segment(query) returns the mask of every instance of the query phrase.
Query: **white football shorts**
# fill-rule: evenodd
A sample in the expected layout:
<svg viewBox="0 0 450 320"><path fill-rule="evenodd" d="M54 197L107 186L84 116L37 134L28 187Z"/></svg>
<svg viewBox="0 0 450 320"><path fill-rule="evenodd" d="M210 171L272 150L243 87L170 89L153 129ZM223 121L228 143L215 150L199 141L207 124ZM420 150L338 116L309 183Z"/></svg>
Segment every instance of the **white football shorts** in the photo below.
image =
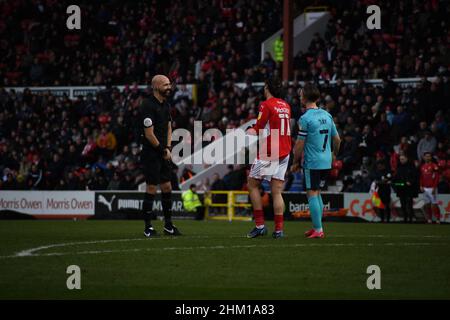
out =
<svg viewBox="0 0 450 320"><path fill-rule="evenodd" d="M424 188L424 190L423 197L426 204L438 204L436 194L433 194L432 190L434 189L432 188Z"/></svg>
<svg viewBox="0 0 450 320"><path fill-rule="evenodd" d="M276 160L271 160L273 161L257 159L256 158L250 169L249 177L260 180L264 179L270 182L272 178L279 180L284 181L287 168L289 161L289 155L278 161Z"/></svg>

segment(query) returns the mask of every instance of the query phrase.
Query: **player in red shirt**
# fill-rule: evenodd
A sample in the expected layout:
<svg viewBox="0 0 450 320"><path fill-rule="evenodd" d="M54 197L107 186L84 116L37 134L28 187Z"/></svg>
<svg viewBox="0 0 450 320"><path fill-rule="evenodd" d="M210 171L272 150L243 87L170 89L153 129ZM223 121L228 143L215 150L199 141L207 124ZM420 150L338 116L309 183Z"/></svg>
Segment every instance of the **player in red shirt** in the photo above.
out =
<svg viewBox="0 0 450 320"><path fill-rule="evenodd" d="M439 169L438 165L432 162L432 155L429 151L424 154L424 159L425 163L421 166L420 171L420 188L423 193L425 202L425 206L424 206L427 218L427 222L431 224L432 222L432 213L434 213L436 219L436 223L439 224L440 222L440 211L438 206L437 197L437 188L439 181Z"/></svg>
<svg viewBox="0 0 450 320"><path fill-rule="evenodd" d="M270 79L265 82L264 93L266 100L261 103L256 124L252 128L247 131L248 134L261 136L262 131L267 135L260 144L261 148L251 168L248 179L248 187L253 209L256 227L246 236L252 238L267 234L267 230L264 223L264 216L261 197L259 190L260 184L263 179L270 181L273 201L274 211L275 230L272 235L274 239L283 237L283 220L284 202L281 193L284 183L284 179L289 160L289 155L291 151L291 132L290 127L291 109L289 104L283 100L279 98L282 86L280 81L275 79Z"/></svg>

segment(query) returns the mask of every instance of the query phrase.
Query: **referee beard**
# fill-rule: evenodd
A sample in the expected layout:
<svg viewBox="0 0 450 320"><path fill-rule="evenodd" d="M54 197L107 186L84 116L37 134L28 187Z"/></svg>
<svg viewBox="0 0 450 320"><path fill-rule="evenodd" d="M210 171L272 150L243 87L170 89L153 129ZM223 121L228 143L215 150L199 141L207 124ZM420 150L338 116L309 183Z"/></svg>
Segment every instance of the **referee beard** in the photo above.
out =
<svg viewBox="0 0 450 320"><path fill-rule="evenodd" d="M172 87L169 79L163 75L155 75L152 80L152 84L153 94L143 99L140 107L141 117L141 124L143 127L141 159L142 164L147 186L143 204L143 214L145 223L144 236L151 237L158 235L151 223L153 215L153 206L158 184L160 186L161 192L161 200L165 223L164 228L164 234L173 236L182 235L179 231L173 224L171 218L172 197L171 176L171 140L172 132L170 110L170 106L167 100L171 95L172 91Z"/></svg>

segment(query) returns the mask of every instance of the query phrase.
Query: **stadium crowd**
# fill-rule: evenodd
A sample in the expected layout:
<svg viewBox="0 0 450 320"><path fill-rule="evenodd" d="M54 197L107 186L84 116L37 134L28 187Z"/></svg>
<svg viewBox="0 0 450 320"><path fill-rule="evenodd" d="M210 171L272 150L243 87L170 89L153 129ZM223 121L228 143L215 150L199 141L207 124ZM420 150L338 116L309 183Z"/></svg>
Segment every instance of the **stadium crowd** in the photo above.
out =
<svg viewBox="0 0 450 320"><path fill-rule="evenodd" d="M192 128L195 120L202 120L204 129L215 127L221 129L234 128L256 117L258 106L263 97L261 90L251 85L270 75L279 75L281 66L269 55L260 63L260 42L281 26L281 1L203 1L139 1L123 4L117 1L84 3L82 30L68 31L64 28L66 16L56 13L67 8L64 1L27 2L19 0L0 2L0 86L67 85L107 85L99 94L70 100L67 96L57 97L47 92L36 94L26 90L22 93L0 88L0 189L135 189L143 179L138 160L139 155L140 133L136 125L140 100L150 90L138 91L136 84L147 84L154 73L166 73L178 86L172 101L173 128ZM417 168L424 153L430 151L440 164L442 172L439 193L449 189L449 168L443 164L450 160L449 127L449 32L447 19L450 8L447 2L431 1L380 1L380 5L391 13L382 16L383 32L363 30L368 1L318 1L330 6L331 17L324 37L314 36L308 51L297 55L294 62L294 80L291 85L285 84L285 98L292 106L295 120L304 112L298 100L299 81L326 81L320 87L322 95L319 104L334 116L344 142L338 159L343 169L334 172L334 177L346 178L356 170L361 174L344 181L344 191L368 192L371 181L390 172L395 175L400 155L406 155ZM224 182L221 176L203 184L245 189L245 168L231 169ZM389 79L395 77L423 77L420 85L401 87ZM377 87L364 80L371 78L384 78L383 84ZM344 85L344 79L358 79L355 85ZM185 83L196 85L195 97ZM247 83L246 89L236 86L237 81ZM194 173L186 171L181 175L184 180ZM116 88L119 83L127 85L123 91ZM178 183L174 167L174 186ZM425 80L427 76L437 77L431 81ZM334 86L329 80L338 80Z"/></svg>
<svg viewBox="0 0 450 320"><path fill-rule="evenodd" d="M143 179L138 162L140 135L136 125L140 100L145 93L134 89L125 89L122 93L115 87L100 92L97 97L79 98L73 101L65 97L55 97L49 93L35 94L26 89L23 94L0 89L0 167L3 175L1 189L135 189ZM395 172L399 156L404 154L418 166L424 152L432 152L438 161L450 160L448 100L450 91L449 79L438 77L433 83L424 79L417 87L402 88L391 81L385 81L381 87L359 80L354 86L346 85L340 80L333 86L327 83L320 86L322 95L319 104L334 116L338 129L344 141L338 158L344 164L340 176L351 175L354 169L361 172L355 182L347 181L346 191L367 192L372 180L384 174L386 170ZM208 101L203 106L195 105L191 96L183 94L183 85L174 95L172 114L175 128L192 128L194 120L203 120L204 129L215 126L221 129L234 128L255 117L259 103L263 97L261 90L250 86L244 89L229 83L221 87L218 98L210 89ZM295 82L285 88L286 100L292 105L294 118L298 118L304 110L300 105L297 94L300 85ZM443 166L442 184L440 189L448 190L448 170ZM246 181L238 178L232 181L242 181L235 188L241 189ZM183 172L182 179L190 176L188 172Z"/></svg>
<svg viewBox="0 0 450 320"><path fill-rule="evenodd" d="M166 74L177 83L193 83L209 77L217 93L222 81L262 82L268 75L281 73L281 64L268 54L260 62L260 43L281 27L281 1L255 0L174 1L94 2L79 2L82 9L82 30L68 30L65 25L67 1L50 0L33 3L24 0L14 1L9 0L0 2L0 85L8 86L51 85L97 85L146 84L154 74ZM428 0L376 1L388 14L382 14L382 31L366 29L366 8L372 1L315 0L302 3L328 6L331 16L324 36L315 35L307 51L296 54L294 65L294 79L306 81L344 79L449 75L448 19L450 7L447 1Z"/></svg>
<svg viewBox="0 0 450 320"><path fill-rule="evenodd" d="M365 8L374 1L341 1L335 5L324 36L316 34L311 42L307 52L299 52L295 58L294 67L294 78L306 81L348 79L359 79L401 78L443 75L449 76L450 53L449 40L449 24L450 6L448 1L385 1L381 0L375 2L382 9L381 20L381 30L368 30L366 24L367 13Z"/></svg>
<svg viewBox="0 0 450 320"><path fill-rule="evenodd" d="M79 1L78 5L82 8L82 30L67 30L66 25L66 8L72 3L68 1L56 1L52 0L33 2L22 0L0 2L0 85L16 86L25 85L118 85L126 83L147 83L155 73L167 74L177 82L191 83L201 77L200 73L211 75L217 83L230 78L242 77L246 70L259 63L259 44L281 26L281 0L256 0L236 1L232 0L196 1L175 0L171 1L135 1L131 2L113 1L104 2Z"/></svg>

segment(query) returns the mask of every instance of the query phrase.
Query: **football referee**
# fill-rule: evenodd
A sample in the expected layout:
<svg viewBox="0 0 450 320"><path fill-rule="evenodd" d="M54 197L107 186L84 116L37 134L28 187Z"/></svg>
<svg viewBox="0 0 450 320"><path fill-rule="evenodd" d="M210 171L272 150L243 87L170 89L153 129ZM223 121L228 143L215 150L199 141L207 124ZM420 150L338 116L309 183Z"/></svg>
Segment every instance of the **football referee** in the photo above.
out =
<svg viewBox="0 0 450 320"><path fill-rule="evenodd" d="M143 212L145 223L144 235L151 238L157 234L151 223L153 206L158 184L161 190L162 207L165 221L164 234L176 236L181 234L171 221L171 211L172 201L171 194L172 190L171 183L171 138L172 130L171 125L170 106L167 100L170 96L172 92L170 80L164 75L155 75L152 80L152 84L153 94L143 99L140 107L141 123L143 127L142 140L141 160L147 185L143 206Z"/></svg>

